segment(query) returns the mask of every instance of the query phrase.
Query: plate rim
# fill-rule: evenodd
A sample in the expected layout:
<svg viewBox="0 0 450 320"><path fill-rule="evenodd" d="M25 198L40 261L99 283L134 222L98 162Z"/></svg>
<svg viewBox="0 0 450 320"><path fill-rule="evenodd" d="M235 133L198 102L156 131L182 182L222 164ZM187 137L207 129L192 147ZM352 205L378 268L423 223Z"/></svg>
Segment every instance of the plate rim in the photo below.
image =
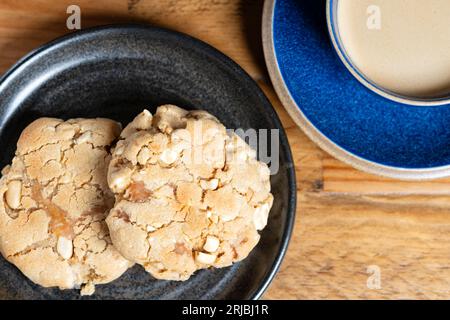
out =
<svg viewBox="0 0 450 320"><path fill-rule="evenodd" d="M287 172L287 178L289 189L285 226L281 235L281 239L278 251L272 263L252 293L251 290L245 299L252 300L259 300L271 283L276 275L285 256L292 236L295 221L297 205L296 182L296 176L292 153L285 130L274 108L270 101L256 82L239 64L216 48L202 40L182 32L177 31L144 23L111 23L90 27L65 34L45 43L30 51L22 57L5 71L0 77L0 90L15 72L24 67L33 59L49 50L68 41L75 41L82 37L95 33L113 30L129 30L137 29L142 31L163 33L175 37L197 49L203 52L208 56L223 64L248 86L249 90L255 92L260 100L262 106L274 123L279 132L279 136L282 152L288 165L285 169Z"/></svg>
<svg viewBox="0 0 450 320"><path fill-rule="evenodd" d="M339 160L361 171L379 176L408 181L420 181L446 177L450 176L450 165L439 166L427 168L408 168L385 165L369 160L363 158L345 149L334 142L320 131L305 115L291 94L282 76L276 55L273 36L273 22L276 0L265 0L263 11L262 26L262 38L264 55L269 75L275 90L279 98L286 110L294 121L310 139L314 142L322 149Z"/></svg>

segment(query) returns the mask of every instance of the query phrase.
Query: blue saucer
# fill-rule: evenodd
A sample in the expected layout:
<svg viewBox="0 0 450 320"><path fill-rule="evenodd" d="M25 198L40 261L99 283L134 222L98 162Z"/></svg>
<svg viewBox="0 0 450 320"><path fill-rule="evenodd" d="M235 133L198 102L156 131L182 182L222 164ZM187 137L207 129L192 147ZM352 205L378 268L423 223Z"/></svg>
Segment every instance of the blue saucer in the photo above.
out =
<svg viewBox="0 0 450 320"><path fill-rule="evenodd" d="M277 1L266 1L263 26L264 48L269 71L276 90L286 108L294 119L314 141L334 156L366 171L396 178L413 179L435 178L450 175L450 105L441 106L419 107L401 104L386 99L370 91L356 80L345 67L336 54L329 38L326 19L326 0L279 0Z"/></svg>

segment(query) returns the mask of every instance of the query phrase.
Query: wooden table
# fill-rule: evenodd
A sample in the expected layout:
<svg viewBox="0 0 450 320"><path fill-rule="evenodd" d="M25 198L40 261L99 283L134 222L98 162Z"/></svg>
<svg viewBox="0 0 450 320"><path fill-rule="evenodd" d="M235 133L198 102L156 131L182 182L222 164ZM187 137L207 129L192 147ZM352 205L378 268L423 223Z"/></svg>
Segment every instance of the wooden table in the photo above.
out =
<svg viewBox="0 0 450 320"><path fill-rule="evenodd" d="M450 298L450 179L418 183L394 181L359 172L332 158L313 144L294 124L285 111L274 93L266 70L262 52L260 29L263 0L96 0L1 0L0 5L0 72L4 72L22 56L34 48L58 36L72 31L66 28L67 6L77 4L81 9L81 27L117 22L144 22L184 32L207 42L222 51L240 64L258 83L270 99L279 115L288 134L297 169L298 197L297 221L288 253L277 276L264 296L267 299L312 299L379 298L383 299L404 298ZM372 270L380 270L381 288L366 285Z"/></svg>

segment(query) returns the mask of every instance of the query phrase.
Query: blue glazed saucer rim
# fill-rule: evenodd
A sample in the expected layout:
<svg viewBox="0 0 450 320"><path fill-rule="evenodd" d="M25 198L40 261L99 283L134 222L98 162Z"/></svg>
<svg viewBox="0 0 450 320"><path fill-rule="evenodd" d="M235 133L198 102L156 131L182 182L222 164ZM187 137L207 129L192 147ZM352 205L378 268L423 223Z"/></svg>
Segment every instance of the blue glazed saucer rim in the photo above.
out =
<svg viewBox="0 0 450 320"><path fill-rule="evenodd" d="M305 115L291 94L282 76L276 55L273 38L273 23L274 11L276 0L266 0L264 5L262 25L262 35L264 54L269 74L275 90L280 100L289 114L297 125L302 129L309 138L325 151L334 157L358 169L369 173L391 178L406 180L426 180L450 176L450 165L440 166L428 168L408 168L384 165L363 158L343 148L334 142L321 132Z"/></svg>

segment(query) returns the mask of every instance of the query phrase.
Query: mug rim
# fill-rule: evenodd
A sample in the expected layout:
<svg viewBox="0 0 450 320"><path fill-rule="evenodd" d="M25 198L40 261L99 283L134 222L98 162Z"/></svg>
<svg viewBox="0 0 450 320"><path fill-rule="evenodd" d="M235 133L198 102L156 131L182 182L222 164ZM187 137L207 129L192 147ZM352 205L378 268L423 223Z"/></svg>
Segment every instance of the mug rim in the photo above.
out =
<svg viewBox="0 0 450 320"><path fill-rule="evenodd" d="M378 85L370 80L356 67L347 53L339 35L339 28L337 23L337 19L333 18L336 13L337 4L339 0L327 0L326 7L326 15L328 31L334 50L339 57L341 61L347 69L360 83L373 92L383 97L392 101L413 106L441 106L450 104L450 95L446 95L442 97L430 98L423 98L399 94L384 88L382 86Z"/></svg>
<svg viewBox="0 0 450 320"><path fill-rule="evenodd" d="M358 156L351 151L340 146L318 129L303 112L300 103L294 98L283 77L280 65L276 54L274 38L274 23L275 7L278 0L266 0L264 6L262 24L262 39L264 55L270 78L279 99L287 112L292 118L296 125L315 143L322 149L333 157L361 171L379 176L407 181L428 181L434 179L448 177L450 176L450 164L446 164L430 167L410 168L385 164L374 161Z"/></svg>

